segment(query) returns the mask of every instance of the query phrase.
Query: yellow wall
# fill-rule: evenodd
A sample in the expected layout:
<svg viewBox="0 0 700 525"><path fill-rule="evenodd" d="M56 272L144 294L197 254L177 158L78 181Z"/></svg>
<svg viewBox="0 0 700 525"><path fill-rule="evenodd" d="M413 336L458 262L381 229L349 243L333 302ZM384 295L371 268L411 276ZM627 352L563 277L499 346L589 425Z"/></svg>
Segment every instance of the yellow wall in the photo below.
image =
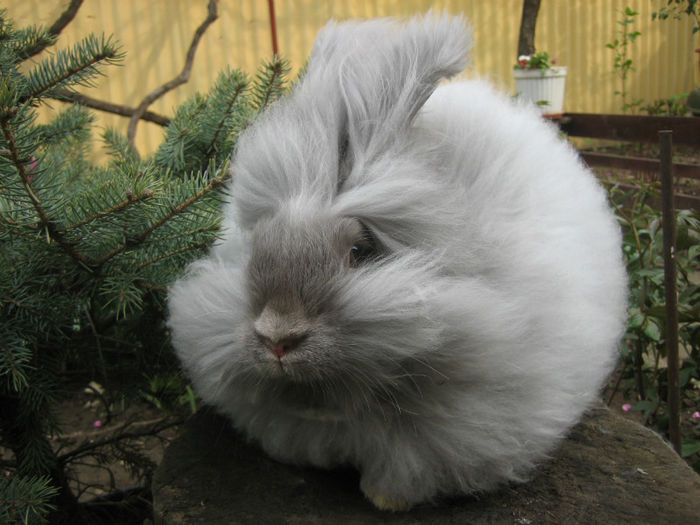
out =
<svg viewBox="0 0 700 525"><path fill-rule="evenodd" d="M630 77L628 89L631 96L651 100L685 92L700 84L698 57L692 50L700 45L700 33L692 36L690 19L652 21L651 13L666 4L666 0L542 0L536 34L536 48L548 52L569 68L565 110L580 112L620 112L621 102L613 94L618 85L613 70L613 53L604 45L614 39L621 10L627 5L640 12L632 28L643 33L630 47L630 55L637 69ZM97 87L83 91L94 97L134 106L149 92L180 72L194 31L206 16L206 0L85 0L76 18L62 33L58 47L73 43L91 32L113 34L127 53L123 67L108 69L108 76L100 80ZM401 0L347 0L341 1L275 0L280 50L296 70L303 65L318 29L330 18L343 19L352 17L403 16L425 11L430 8L465 14L473 23L475 38L471 75L485 76L511 90L513 84L511 71L515 58L522 0L459 0L445 1ZM267 0L220 0L218 20L208 30L201 42L190 82L155 103L151 110L167 115L193 91L207 91L222 66L231 65L253 74L261 60L272 55ZM29 23L50 25L68 4L68 0L3 0L18 28ZM162 139L162 128L142 121L139 127L137 146L142 153L152 151ZM125 132L127 122L124 118L102 114L99 126L116 126Z"/></svg>

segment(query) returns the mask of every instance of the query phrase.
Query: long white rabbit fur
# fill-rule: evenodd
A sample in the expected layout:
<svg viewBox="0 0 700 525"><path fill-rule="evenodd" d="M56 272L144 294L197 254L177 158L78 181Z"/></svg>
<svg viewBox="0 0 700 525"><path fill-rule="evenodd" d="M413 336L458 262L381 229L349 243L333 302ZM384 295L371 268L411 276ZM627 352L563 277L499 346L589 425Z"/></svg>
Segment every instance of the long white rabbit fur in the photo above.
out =
<svg viewBox="0 0 700 525"><path fill-rule="evenodd" d="M489 491L505 482L526 480L591 404L613 364L626 313L626 282L619 229L601 187L573 150L537 112L500 94L483 81L438 82L463 70L471 41L464 18L430 14L401 22L388 19L328 24L318 35L306 73L287 96L267 109L237 140L221 242L169 289L169 322L174 347L201 398L231 418L235 426L281 461L325 467L350 463L361 471L361 488L378 508L398 510L442 496ZM354 258L357 240L370 244L370 256ZM274 347L287 336L293 340L289 348Z"/></svg>

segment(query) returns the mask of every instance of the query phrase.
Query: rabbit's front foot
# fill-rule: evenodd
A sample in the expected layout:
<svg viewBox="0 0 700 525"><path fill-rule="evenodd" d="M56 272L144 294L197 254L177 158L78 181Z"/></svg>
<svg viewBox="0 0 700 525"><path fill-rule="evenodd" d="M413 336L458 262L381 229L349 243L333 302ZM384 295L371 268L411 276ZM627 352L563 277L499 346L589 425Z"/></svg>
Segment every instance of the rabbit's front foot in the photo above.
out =
<svg viewBox="0 0 700 525"><path fill-rule="evenodd" d="M420 498L416 498L402 490L397 485L397 480L402 479L402 473L393 471L393 475L386 476L386 472L392 472L388 468L384 471L384 475L379 479L373 476L377 472L369 473L365 472L361 478L360 487L365 496L369 499L376 508L383 511L397 512L410 510Z"/></svg>
<svg viewBox="0 0 700 525"><path fill-rule="evenodd" d="M404 499L398 497L377 493L372 493L365 491L366 496L377 509L384 511L398 512L401 511L408 511L413 505Z"/></svg>
<svg viewBox="0 0 700 525"><path fill-rule="evenodd" d="M432 456L429 448L426 450L417 448L418 440L412 439L408 441L395 439L385 441L384 447L376 449L365 456L363 464L359 466L361 472L360 489L378 510L395 512L408 511L417 504L432 500L438 492L434 472L425 461ZM402 434L394 437L407 437Z"/></svg>

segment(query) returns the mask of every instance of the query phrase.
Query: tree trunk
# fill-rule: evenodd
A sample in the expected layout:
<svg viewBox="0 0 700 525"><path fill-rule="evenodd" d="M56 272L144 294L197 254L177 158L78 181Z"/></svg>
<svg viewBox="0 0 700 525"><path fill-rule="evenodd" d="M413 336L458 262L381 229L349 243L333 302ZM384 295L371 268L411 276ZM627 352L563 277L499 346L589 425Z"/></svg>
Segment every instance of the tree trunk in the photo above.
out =
<svg viewBox="0 0 700 525"><path fill-rule="evenodd" d="M535 53L535 34L536 22L541 0L523 0L523 5L518 43L518 49L517 56L526 55L531 55Z"/></svg>

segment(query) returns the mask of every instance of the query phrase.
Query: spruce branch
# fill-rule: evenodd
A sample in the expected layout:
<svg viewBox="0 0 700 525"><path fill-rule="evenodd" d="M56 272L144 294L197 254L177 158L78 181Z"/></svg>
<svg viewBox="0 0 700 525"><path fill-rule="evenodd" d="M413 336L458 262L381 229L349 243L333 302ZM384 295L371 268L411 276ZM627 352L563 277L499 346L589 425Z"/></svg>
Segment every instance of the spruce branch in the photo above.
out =
<svg viewBox="0 0 700 525"><path fill-rule="evenodd" d="M63 233L64 232L82 227L89 223L114 214L121 211L138 202L147 200L154 196L154 192L151 190L147 190L137 196L127 191L127 197L122 201L113 206L107 208L88 217L83 218L81 221L68 225L57 228L57 230Z"/></svg>
<svg viewBox="0 0 700 525"><path fill-rule="evenodd" d="M131 117L136 114L137 109L128 106L104 101L65 89L58 89L52 94L48 96L56 100L73 102L104 112L126 117ZM151 111L145 111L139 118L143 120L151 122L164 127L170 124L170 118Z"/></svg>
<svg viewBox="0 0 700 525"><path fill-rule="evenodd" d="M284 93L286 76L290 70L288 62L278 56L274 56L271 62L264 64L259 70L256 78L257 82L253 90L255 101L255 106L260 112L266 107Z"/></svg>
<svg viewBox="0 0 700 525"><path fill-rule="evenodd" d="M71 50L60 50L53 56L40 63L38 67L29 72L28 79L30 90L19 97L19 105L43 96L51 96L54 90L67 87L72 84L90 85L90 79L99 73L97 66L101 64L115 64L121 61L124 55L119 48L111 39L97 38L91 35L84 39Z"/></svg>
<svg viewBox="0 0 700 525"><path fill-rule="evenodd" d="M151 283L141 280L137 280L133 283L140 288L147 290L155 291L163 293L167 293L167 288L164 286L155 285Z"/></svg>
<svg viewBox="0 0 700 525"><path fill-rule="evenodd" d="M95 344L98 356L98 367L102 376L102 381L106 382L108 379L103 351L102 348L101 339L92 315L86 304L83 307L83 311L88 322L95 341ZM102 398L104 403L104 399L99 391L93 388L94 393Z"/></svg>
<svg viewBox="0 0 700 525"><path fill-rule="evenodd" d="M57 115L55 119L50 123L39 125L35 128L36 132L34 143L41 146L41 149L45 151L50 150L51 146L63 144L72 139L79 141L84 141L88 139L87 131L94 121L94 117L84 107L77 105L71 105Z"/></svg>
<svg viewBox="0 0 700 525"><path fill-rule="evenodd" d="M150 265L165 259L176 256L180 254L195 250L204 250L210 247L210 243L205 241L199 242L192 243L169 252L163 253L148 260L141 262L136 269L140 270ZM215 228L209 229L215 231ZM199 230L204 232L204 229Z"/></svg>
<svg viewBox="0 0 700 525"><path fill-rule="evenodd" d="M28 51L39 47L44 48L55 44L56 38L50 35L47 31L40 27L34 25L15 31L16 39L11 46L15 57L18 62L26 58Z"/></svg>
<svg viewBox="0 0 700 525"><path fill-rule="evenodd" d="M49 216L41 201L37 195L33 183L32 178L28 173L20 153L15 137L8 120L4 118L0 118L0 124L7 147L10 158L17 170L21 179L22 184L27 195L38 216L40 222L46 231L49 238L56 242L70 257L84 267L89 268L91 261L83 254L75 249L72 243L66 240L57 226Z"/></svg>
<svg viewBox="0 0 700 525"><path fill-rule="evenodd" d="M228 179L231 176L227 169L224 169L221 175L211 179L205 187L184 201L172 208L170 212L164 215L132 239L117 246L97 260L96 264L100 266L112 259L129 248L142 243L156 230L168 222L174 217L184 212L191 206L216 189L222 186Z"/></svg>
<svg viewBox="0 0 700 525"><path fill-rule="evenodd" d="M27 356L17 356L13 355L10 345L3 345L3 350L4 358L2 361L2 367L8 369L7 373L4 371L2 375L10 375L12 385L15 391L20 391L27 383L27 377L23 369L27 362L28 361Z"/></svg>
<svg viewBox="0 0 700 525"><path fill-rule="evenodd" d="M218 0L210 0L207 7L208 13L206 18L196 30L186 56L185 64L181 73L168 82L157 88L147 95L139 105L131 116L128 127L127 136L129 141L133 144L135 139L137 125L142 116L150 105L169 91L189 81L195 55L201 38L210 25L218 18L217 6Z"/></svg>
<svg viewBox="0 0 700 525"><path fill-rule="evenodd" d="M221 229L218 225L216 226L210 226L200 227L196 229L191 229L184 232L179 232L172 233L168 235L163 236L163 240L169 241L189 237L193 237L200 234L209 234L217 232Z"/></svg>
<svg viewBox="0 0 700 525"><path fill-rule="evenodd" d="M47 32L54 40L61 32L75 17L84 0L71 0L70 4L54 23L50 26ZM47 47L53 43L49 41L47 42L38 42L31 47L24 50L21 56L25 59L37 55Z"/></svg>
<svg viewBox="0 0 700 525"><path fill-rule="evenodd" d="M14 476L9 478L0 478L0 516L0 521L4 523L33 523L38 522L41 516L56 508L50 501L57 495L58 489L52 486L50 478L46 476L38 477L26 477Z"/></svg>
<svg viewBox="0 0 700 525"><path fill-rule="evenodd" d="M194 204L212 191L220 187L227 181L230 176L229 170L223 170L223 173L218 177L211 179L207 186L189 198L173 208L171 212L165 215L136 237L137 242L143 242L151 233L177 215L182 213Z"/></svg>
<svg viewBox="0 0 700 525"><path fill-rule="evenodd" d="M241 94L244 93L247 88L247 83L241 82L236 87L236 89L231 97L215 131L215 132L206 151L206 155L209 156L213 153L219 136L224 128L225 123L227 118L231 113Z"/></svg>

